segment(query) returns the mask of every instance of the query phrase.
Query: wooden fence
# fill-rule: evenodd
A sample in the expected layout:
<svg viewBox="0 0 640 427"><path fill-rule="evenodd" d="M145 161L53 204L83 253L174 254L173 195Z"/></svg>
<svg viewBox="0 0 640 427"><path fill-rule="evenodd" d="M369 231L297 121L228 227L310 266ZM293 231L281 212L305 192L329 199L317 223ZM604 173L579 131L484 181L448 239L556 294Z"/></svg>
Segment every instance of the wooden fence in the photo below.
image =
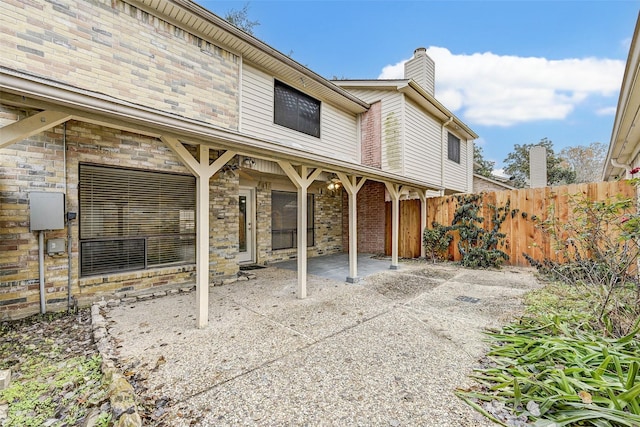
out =
<svg viewBox="0 0 640 427"><path fill-rule="evenodd" d="M581 194L593 201L601 201L619 196L626 198L636 197L636 190L626 181L616 181L541 188L516 190L490 193L483 193L483 204L503 206L510 200L510 210L517 210L514 216L508 215L501 227L501 231L507 235L505 245L501 249L509 255L508 265L529 266L522 253L526 253L534 259L541 261L546 258L555 258L552 243L536 226L532 217L547 219L551 205L557 220L564 222L571 221L573 214L569 201L572 196ZM402 226L400 235L399 255L404 257L415 256L415 241L420 236L420 204L416 201L412 204L401 204L400 217ZM457 201L454 195L427 199L427 224L429 228L434 221L443 225L450 225L457 207ZM449 247L449 256L450 260L460 260L456 238ZM387 230L387 247L390 254L390 217L388 213ZM490 218L487 208L482 215L485 219L485 228L489 228ZM386 209L390 213L390 205ZM419 255L419 245L416 253Z"/></svg>

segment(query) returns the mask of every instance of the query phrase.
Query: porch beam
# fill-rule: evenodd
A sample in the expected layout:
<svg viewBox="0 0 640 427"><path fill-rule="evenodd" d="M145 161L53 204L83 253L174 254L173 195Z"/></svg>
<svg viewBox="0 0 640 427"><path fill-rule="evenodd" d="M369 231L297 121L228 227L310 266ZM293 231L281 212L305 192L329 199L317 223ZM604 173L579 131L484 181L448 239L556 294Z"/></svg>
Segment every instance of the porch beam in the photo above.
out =
<svg viewBox="0 0 640 427"><path fill-rule="evenodd" d="M344 188L348 195L349 211L349 276L345 279L349 283L357 283L359 279L357 271L357 194L366 181L365 177L358 179L355 175L350 175L340 172L336 172L336 174L342 183Z"/></svg>
<svg viewBox="0 0 640 427"><path fill-rule="evenodd" d="M52 128L71 119L73 115L57 111L47 110L7 125L0 128L0 149Z"/></svg>
<svg viewBox="0 0 640 427"><path fill-rule="evenodd" d="M426 194L428 190L420 189L416 189L421 203L421 220L420 225L421 223L420 232L420 249L421 257L424 258L426 257L426 251L423 243L423 239L424 233L427 227L427 199Z"/></svg>
<svg viewBox="0 0 640 427"><path fill-rule="evenodd" d="M287 161L279 159L278 164L297 188L297 275L297 297L303 299L307 297L307 200L308 188L319 175L323 171L319 168L310 168L305 165L300 165L300 173Z"/></svg>
<svg viewBox="0 0 640 427"><path fill-rule="evenodd" d="M398 253L399 231L399 200L403 188L402 185L392 183L385 181L386 188L390 195L392 202L392 260L390 268L393 270L398 269Z"/></svg>
<svg viewBox="0 0 640 427"><path fill-rule="evenodd" d="M209 268L209 252L210 230L209 224L210 198L210 178L223 167L236 153L232 151L226 151L211 164L209 162L209 146L199 144L199 160L195 158L182 144L177 138L162 136L161 138L196 177L196 282L196 326L201 329L208 325Z"/></svg>

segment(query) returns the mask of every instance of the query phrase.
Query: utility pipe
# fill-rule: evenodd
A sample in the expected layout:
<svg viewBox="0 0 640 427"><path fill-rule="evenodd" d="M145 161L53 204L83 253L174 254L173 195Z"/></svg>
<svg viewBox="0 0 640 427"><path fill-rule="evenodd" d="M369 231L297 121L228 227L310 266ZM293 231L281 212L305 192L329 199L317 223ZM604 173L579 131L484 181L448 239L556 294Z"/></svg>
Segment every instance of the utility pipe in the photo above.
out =
<svg viewBox="0 0 640 427"><path fill-rule="evenodd" d="M39 274L40 296L40 313L45 315L46 311L45 286L45 278L44 255L44 231L40 229L39 234Z"/></svg>

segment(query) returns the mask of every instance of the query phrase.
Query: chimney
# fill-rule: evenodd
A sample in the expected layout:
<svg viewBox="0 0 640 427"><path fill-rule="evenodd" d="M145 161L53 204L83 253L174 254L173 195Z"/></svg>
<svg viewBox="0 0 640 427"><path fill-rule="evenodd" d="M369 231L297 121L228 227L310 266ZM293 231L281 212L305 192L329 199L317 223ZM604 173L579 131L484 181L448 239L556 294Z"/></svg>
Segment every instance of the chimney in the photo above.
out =
<svg viewBox="0 0 640 427"><path fill-rule="evenodd" d="M530 162L529 167L530 176L529 178L530 188L541 188L547 186L547 164L546 160L547 158L546 147L538 145L530 148L529 153L529 158Z"/></svg>
<svg viewBox="0 0 640 427"><path fill-rule="evenodd" d="M406 62L404 69L405 79L412 79L418 83L422 88L430 94L434 96L435 80L435 62L428 56L424 47L419 47L414 52L413 58Z"/></svg>

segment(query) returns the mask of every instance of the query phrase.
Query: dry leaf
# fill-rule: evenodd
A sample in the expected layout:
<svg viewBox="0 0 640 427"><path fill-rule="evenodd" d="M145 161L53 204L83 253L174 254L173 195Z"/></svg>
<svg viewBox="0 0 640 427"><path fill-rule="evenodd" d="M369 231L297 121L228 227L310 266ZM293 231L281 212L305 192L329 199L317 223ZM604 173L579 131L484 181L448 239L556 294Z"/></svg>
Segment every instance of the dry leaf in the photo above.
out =
<svg viewBox="0 0 640 427"><path fill-rule="evenodd" d="M591 394L585 391L580 391L578 394L584 404L591 404L592 402L592 398Z"/></svg>

